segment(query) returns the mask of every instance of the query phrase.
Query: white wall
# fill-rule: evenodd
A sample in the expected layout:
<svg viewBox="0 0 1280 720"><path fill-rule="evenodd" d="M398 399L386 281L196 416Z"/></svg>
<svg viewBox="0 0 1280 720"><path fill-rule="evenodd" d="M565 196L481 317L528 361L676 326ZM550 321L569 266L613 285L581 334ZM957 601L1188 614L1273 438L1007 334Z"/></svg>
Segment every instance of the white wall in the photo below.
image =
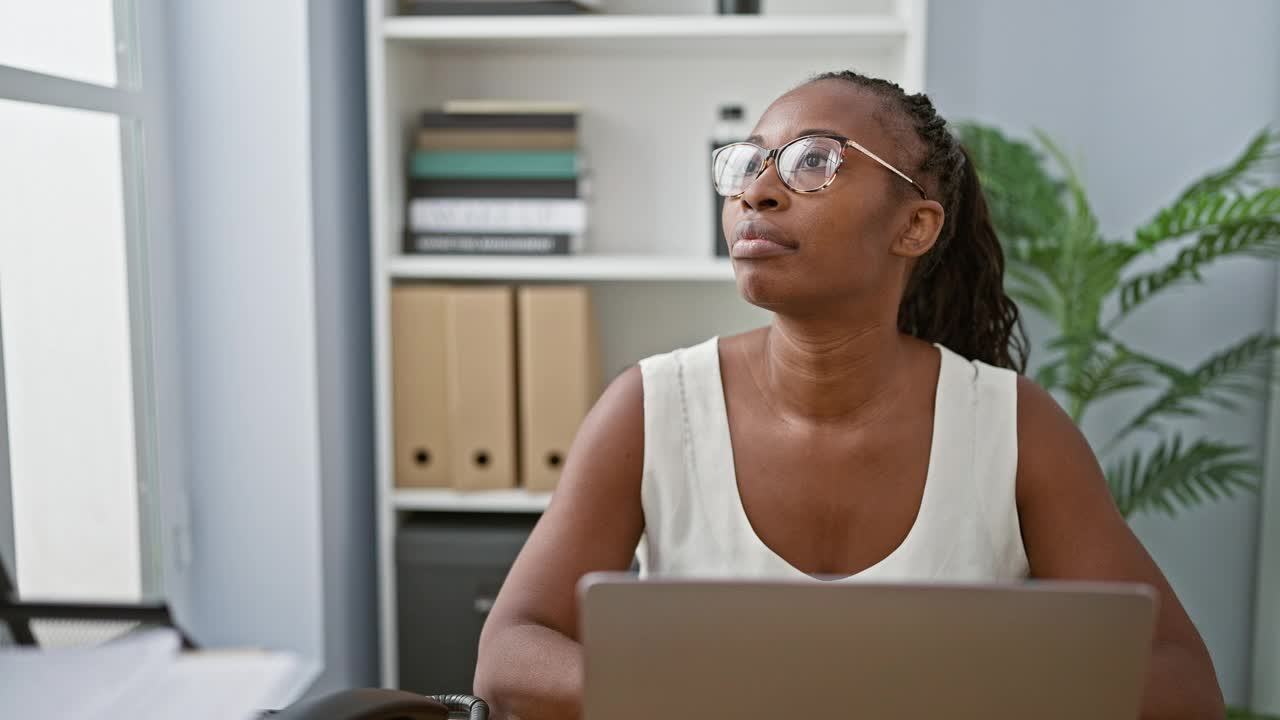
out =
<svg viewBox="0 0 1280 720"><path fill-rule="evenodd" d="M311 184L308 12L305 0L230 0L216 3L173 3L168 17L175 219L185 415L186 473L193 521L187 622L195 638L211 645L250 644L295 650L317 663L324 655L324 642L315 270Z"/></svg>
<svg viewBox="0 0 1280 720"><path fill-rule="evenodd" d="M1193 178L1230 160L1256 131L1280 117L1280 42L1280 4L1263 0L1235 0L1217 3L1093 0L1065 3L1042 0L950 0L930 4L927 90L948 119L982 119L1028 137L1032 127L1043 128L1073 155L1083 156L1083 177L1106 235L1124 236L1155 212ZM1155 516L1136 517L1132 525L1167 575L1210 647L1228 701L1248 702L1259 501L1250 495L1232 501L1209 505L1171 520ZM1274 328L1275 267L1260 261L1230 261L1206 273L1206 284L1168 292L1121 327L1119 335L1141 348L1188 365L1249 333ZM1264 451L1265 408L1260 403L1237 415L1215 414L1211 423L1185 422L1186 432L1207 432ZM1127 408L1113 406L1086 423L1087 434L1102 439ZM1045 326L1032 323L1033 338L1045 338Z"/></svg>

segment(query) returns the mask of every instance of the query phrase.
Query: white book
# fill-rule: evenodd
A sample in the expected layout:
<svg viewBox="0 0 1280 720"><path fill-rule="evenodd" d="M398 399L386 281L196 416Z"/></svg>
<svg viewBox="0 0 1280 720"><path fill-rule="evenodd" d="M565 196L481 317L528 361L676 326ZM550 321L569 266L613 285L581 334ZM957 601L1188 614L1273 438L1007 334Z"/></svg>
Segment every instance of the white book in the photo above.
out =
<svg viewBox="0 0 1280 720"><path fill-rule="evenodd" d="M586 230L586 207L583 199L467 198L413 198L409 205L409 227L412 232L457 233L543 233L580 234Z"/></svg>

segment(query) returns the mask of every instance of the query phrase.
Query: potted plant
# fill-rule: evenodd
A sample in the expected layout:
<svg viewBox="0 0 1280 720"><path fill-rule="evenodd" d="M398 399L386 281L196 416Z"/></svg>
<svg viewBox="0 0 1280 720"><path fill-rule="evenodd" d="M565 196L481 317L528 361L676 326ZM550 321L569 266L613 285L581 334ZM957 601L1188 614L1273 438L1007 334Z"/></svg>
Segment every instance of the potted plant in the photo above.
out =
<svg viewBox="0 0 1280 720"><path fill-rule="evenodd" d="M1176 509L1256 487L1261 467L1247 446L1209 437L1188 437L1170 424L1179 418L1204 415L1218 409L1233 411L1262 398L1271 357L1280 340L1270 332L1253 333L1209 354L1195 367L1184 367L1125 342L1113 332L1135 309L1155 300L1169 288L1202 280L1201 271L1212 263L1231 256L1280 257L1280 187L1264 183L1266 166L1280 159L1280 131L1262 130L1229 166L1198 179L1127 238L1104 238L1074 167L1059 147L1042 133L1035 133L1039 147L1008 137L993 127L969 123L960 126L960 137L969 150L985 188L993 220L1006 253L1006 289L1022 308L1037 313L1051 324L1055 335L1040 345L1048 354L1037 366L1035 380L1059 398L1078 425L1100 400L1140 390L1159 389L1154 400L1133 405L1129 419L1097 451L1118 509L1126 516L1148 509L1174 514ZM1139 260L1164 254L1173 245L1177 253L1154 270L1134 271ZM1133 441L1143 433L1155 441L1132 450ZM1050 158L1061 173L1050 172Z"/></svg>
<svg viewBox="0 0 1280 720"><path fill-rule="evenodd" d="M1253 333L1206 354L1195 367L1186 367L1126 342L1114 331L1134 310L1159 299L1169 288L1202 281L1201 270L1230 256L1280 257L1280 186L1267 183L1267 173L1280 159L1280 130L1263 129L1228 166L1197 179L1128 237L1104 237L1073 163L1047 135L1036 131L1036 145L1015 139L990 126L965 122L958 133L977 168L1006 257L1006 289L1023 310L1041 315L1052 327L1052 337L1038 346L1046 355L1037 362L1034 379L1058 398L1078 425L1099 401L1129 394L1153 399L1129 403L1124 424L1095 448L1117 507L1124 516L1153 510L1175 515L1178 509L1257 488L1261 472L1259 460L1244 444L1178 430L1177 419L1239 409L1265 397L1273 353L1280 341L1271 331ZM1233 708L1229 716L1241 720L1268 717Z"/></svg>

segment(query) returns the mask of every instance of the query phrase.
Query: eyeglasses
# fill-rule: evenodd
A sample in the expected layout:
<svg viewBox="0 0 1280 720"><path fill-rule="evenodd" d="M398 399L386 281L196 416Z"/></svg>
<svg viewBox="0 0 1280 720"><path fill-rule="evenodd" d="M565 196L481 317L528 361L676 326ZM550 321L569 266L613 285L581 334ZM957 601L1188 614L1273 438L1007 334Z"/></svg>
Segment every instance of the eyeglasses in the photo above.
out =
<svg viewBox="0 0 1280 720"><path fill-rule="evenodd" d="M928 199L922 186L888 163L855 141L838 136L811 135L797 138L771 151L752 143L742 142L730 144L716 149L712 154L713 181L717 192L724 197L739 197L763 172L771 159L779 178L787 188L799 193L812 193L826 188L833 182L849 147L856 149L912 185L924 199Z"/></svg>

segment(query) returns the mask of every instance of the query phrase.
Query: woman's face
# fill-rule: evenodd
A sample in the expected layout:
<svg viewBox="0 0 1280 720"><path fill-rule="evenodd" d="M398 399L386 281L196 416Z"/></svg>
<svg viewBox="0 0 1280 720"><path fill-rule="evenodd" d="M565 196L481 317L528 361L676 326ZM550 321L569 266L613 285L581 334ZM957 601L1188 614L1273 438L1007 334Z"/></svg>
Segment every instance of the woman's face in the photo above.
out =
<svg viewBox="0 0 1280 720"><path fill-rule="evenodd" d="M855 310L896 319L898 304L913 261L931 246L941 225L941 208L936 202L921 200L910 184L851 147L831 185L815 193L797 193L784 186L771 163L739 197L725 198L722 219L740 293L751 303L770 310L799 316ZM893 109L883 108L881 100L844 81L825 80L805 85L775 100L756 124L751 141L770 150L798 137L813 134L834 134L853 139L911 177L916 163L885 128L878 115L894 120ZM777 244L762 243L752 238L765 238Z"/></svg>

